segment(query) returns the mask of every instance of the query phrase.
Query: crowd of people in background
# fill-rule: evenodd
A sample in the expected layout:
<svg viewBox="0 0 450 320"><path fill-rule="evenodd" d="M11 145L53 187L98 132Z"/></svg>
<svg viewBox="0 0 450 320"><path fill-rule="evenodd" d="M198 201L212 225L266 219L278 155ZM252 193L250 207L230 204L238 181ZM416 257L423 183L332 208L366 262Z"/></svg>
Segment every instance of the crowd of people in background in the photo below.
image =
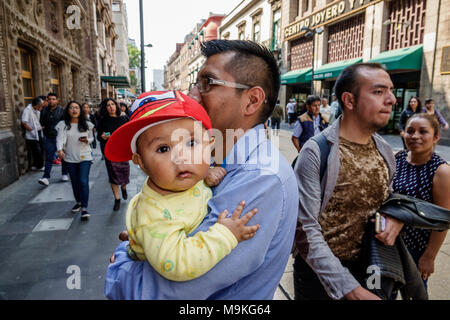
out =
<svg viewBox="0 0 450 320"><path fill-rule="evenodd" d="M125 201L128 197L126 187L129 182L129 162L120 163L110 162L104 155L104 148L108 138L116 129L128 121L129 117L129 105L123 101L117 102L111 98L106 98L100 103L99 110L94 113L91 106L88 102L80 103L76 101L70 101L65 108L59 105L59 96L51 91L47 96L37 96L27 105L22 114L21 120L28 153L29 169L35 171L43 171L43 176L37 181L47 187L50 183L51 173L53 165L61 165L61 182L71 181L73 193L76 202L72 209L72 213L81 211L81 218L86 219L91 215L87 212L89 193L89 172L93 159L92 152L97 146L97 140L99 141L102 157L105 162L114 198L113 210L116 211L120 209L119 185L122 192L122 197Z"/></svg>

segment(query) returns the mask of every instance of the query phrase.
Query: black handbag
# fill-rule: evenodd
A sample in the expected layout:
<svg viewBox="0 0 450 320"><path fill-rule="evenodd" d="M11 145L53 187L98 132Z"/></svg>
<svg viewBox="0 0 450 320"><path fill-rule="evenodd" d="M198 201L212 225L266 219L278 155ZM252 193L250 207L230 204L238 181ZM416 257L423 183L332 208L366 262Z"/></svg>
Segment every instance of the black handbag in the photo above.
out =
<svg viewBox="0 0 450 320"><path fill-rule="evenodd" d="M388 198L381 206L378 211L388 215L402 222L406 225L413 227L441 231L446 230L450 228L450 210L441 207L432 203L409 196L397 193L391 193Z"/></svg>

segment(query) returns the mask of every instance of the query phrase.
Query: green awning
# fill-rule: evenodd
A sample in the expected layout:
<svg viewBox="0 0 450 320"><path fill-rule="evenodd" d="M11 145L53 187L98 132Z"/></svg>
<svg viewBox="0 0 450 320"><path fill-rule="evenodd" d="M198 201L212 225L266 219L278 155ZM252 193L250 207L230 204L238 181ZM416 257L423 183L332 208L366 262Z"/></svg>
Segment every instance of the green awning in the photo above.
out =
<svg viewBox="0 0 450 320"><path fill-rule="evenodd" d="M298 83L306 83L311 81L311 72L312 68L305 68L303 69L299 69L290 71L281 75L281 83L282 85Z"/></svg>
<svg viewBox="0 0 450 320"><path fill-rule="evenodd" d="M375 58L368 61L369 62L377 62L381 64L388 70L421 70L422 64L423 47L424 46L420 45L410 47L396 50L385 51L376 56Z"/></svg>
<svg viewBox="0 0 450 320"><path fill-rule="evenodd" d="M362 62L362 58L355 58L357 59L352 59L336 62L323 65L317 69L314 70L314 80L320 80L330 78L335 78L339 76L342 70L351 65L357 63Z"/></svg>
<svg viewBox="0 0 450 320"><path fill-rule="evenodd" d="M127 90L122 88L123 89L117 89L118 93L119 93L123 96L129 97L131 98L135 98L136 96L131 93L131 92Z"/></svg>
<svg viewBox="0 0 450 320"><path fill-rule="evenodd" d="M113 86L117 88L129 88L130 86L127 77L123 76L101 76L101 81L107 82L108 83Z"/></svg>

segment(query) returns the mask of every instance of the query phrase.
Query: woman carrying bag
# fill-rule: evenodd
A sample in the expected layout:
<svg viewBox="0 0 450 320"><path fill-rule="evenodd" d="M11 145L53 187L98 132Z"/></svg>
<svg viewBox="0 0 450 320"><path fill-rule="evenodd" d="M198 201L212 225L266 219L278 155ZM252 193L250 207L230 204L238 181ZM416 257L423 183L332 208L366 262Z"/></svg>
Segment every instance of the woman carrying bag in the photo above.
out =
<svg viewBox="0 0 450 320"><path fill-rule="evenodd" d="M80 103L71 100L67 105L64 111L64 118L55 127L58 133L56 142L58 157L67 163L68 170L76 203L71 212L77 212L81 210L81 219L86 219L90 216L87 210L89 195L89 174L92 161L92 154L90 144L94 140L93 131L94 124L87 120L85 114L82 110Z"/></svg>
<svg viewBox="0 0 450 320"><path fill-rule="evenodd" d="M410 117L405 126L404 137L407 149L396 154L396 171L393 182L394 192L430 202L446 209L450 209L450 166L439 156L434 151L434 147L440 138L439 125L434 115L417 114ZM426 290L428 277L434 272L434 263L439 250L445 239L447 231L434 231L406 226L401 233L403 239L421 274Z"/></svg>

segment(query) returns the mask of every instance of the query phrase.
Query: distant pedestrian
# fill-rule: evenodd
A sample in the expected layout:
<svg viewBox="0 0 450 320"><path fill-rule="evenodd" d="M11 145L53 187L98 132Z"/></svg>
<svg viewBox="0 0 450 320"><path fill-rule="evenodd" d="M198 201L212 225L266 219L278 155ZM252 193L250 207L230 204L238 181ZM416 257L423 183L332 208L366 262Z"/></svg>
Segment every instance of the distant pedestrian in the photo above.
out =
<svg viewBox="0 0 450 320"><path fill-rule="evenodd" d="M425 113L429 114L435 117L438 122L443 129L448 130L449 130L449 125L448 123L441 114L439 110L435 109L435 103L433 99L430 98L425 100L425 108L422 108L422 112Z"/></svg>
<svg viewBox="0 0 450 320"><path fill-rule="evenodd" d="M292 123L296 122L295 121L295 106L296 106L294 97L292 98L288 104L286 106L286 114L288 115L288 119L289 127L292 128Z"/></svg>
<svg viewBox="0 0 450 320"><path fill-rule="evenodd" d="M48 102L48 106L41 111L40 118L40 122L43 129L44 143L45 153L46 157L44 174L42 178L38 180L39 183L48 186L53 163L57 149L56 148L56 144L57 130L54 128L59 121L63 120L64 112L63 108L58 105L58 97L56 93L49 93L47 96ZM61 178L64 182L69 180L68 175L67 166L63 160L62 162L62 176Z"/></svg>
<svg viewBox="0 0 450 320"><path fill-rule="evenodd" d="M274 135L279 135L280 125L282 119L284 119L284 113L279 100L277 100L277 103L276 103L273 111L271 117L271 127L273 131Z"/></svg>
<svg viewBox="0 0 450 320"><path fill-rule="evenodd" d="M121 102L119 103L121 112L121 116L126 116L129 120L129 111L128 106L125 102Z"/></svg>
<svg viewBox="0 0 450 320"><path fill-rule="evenodd" d="M410 99L407 106L402 112L400 116L399 122L400 136L402 137L402 141L404 149L406 149L406 146L404 138L404 132L406 124L408 119L415 114L423 112L422 111L422 105L420 100L418 96L414 96L410 98Z"/></svg>
<svg viewBox="0 0 450 320"><path fill-rule="evenodd" d="M71 212L77 212L81 210L81 219L86 219L90 216L87 210L89 195L89 174L91 165L93 161L90 144L94 140L93 131L94 125L86 118L85 114L82 110L80 103L74 101L70 101L65 108L64 113L63 120L58 123L55 127L58 133L56 145L59 158L65 161L70 177L74 196L76 203Z"/></svg>
<svg viewBox="0 0 450 320"><path fill-rule="evenodd" d="M92 112L92 109L89 103L86 102L82 104L82 109L85 115L86 119L87 120L91 122L94 125L93 130L94 137L95 137L97 130L96 132L97 124L97 120L95 116ZM96 141L98 141L94 138L91 144L91 148L95 149L97 144Z"/></svg>
<svg viewBox="0 0 450 320"><path fill-rule="evenodd" d="M103 155L105 146L111 134L121 126L127 122L127 117L121 115L121 110L116 101L111 98L105 98L100 105L100 121L98 122L97 135ZM120 203L119 186L121 186L122 196L125 201L128 197L126 187L129 182L130 165L128 161L122 162L113 162L104 157L109 179L115 200L113 210L117 212L120 208Z"/></svg>
<svg viewBox="0 0 450 320"><path fill-rule="evenodd" d="M320 112L320 99L318 96L310 95L307 99L306 104L307 112L299 116L295 124L291 139L298 152L300 152L300 150L303 146L310 138L324 130L328 125L328 123L325 119Z"/></svg>
<svg viewBox="0 0 450 320"><path fill-rule="evenodd" d="M325 120L325 121L329 122L329 120L331 113L331 107L328 103L328 99L326 98L322 98L322 103L320 107L320 112L323 117Z"/></svg>
<svg viewBox="0 0 450 320"><path fill-rule="evenodd" d="M342 114L342 110L338 100L335 94L336 93L332 93L332 100L333 100L330 106L331 108L329 121L329 125L330 125Z"/></svg>
<svg viewBox="0 0 450 320"><path fill-rule="evenodd" d="M25 130L25 138L32 171L33 170L43 170L43 151L42 153L43 144L42 127L39 120L40 118L40 110L42 109L43 101L39 96L33 99L31 104L27 105L22 114L22 119L21 117L22 125Z"/></svg>
<svg viewBox="0 0 450 320"><path fill-rule="evenodd" d="M404 137L408 150L403 150L396 154L396 170L393 182L393 191L433 203L450 210L450 167L445 160L434 152L434 148L440 137L439 124L434 115L422 114L416 114L409 119L406 125ZM427 289L427 280L434 271L436 257L446 237L447 230L441 232L405 226L401 233L403 239L418 268L424 282L425 289Z"/></svg>

